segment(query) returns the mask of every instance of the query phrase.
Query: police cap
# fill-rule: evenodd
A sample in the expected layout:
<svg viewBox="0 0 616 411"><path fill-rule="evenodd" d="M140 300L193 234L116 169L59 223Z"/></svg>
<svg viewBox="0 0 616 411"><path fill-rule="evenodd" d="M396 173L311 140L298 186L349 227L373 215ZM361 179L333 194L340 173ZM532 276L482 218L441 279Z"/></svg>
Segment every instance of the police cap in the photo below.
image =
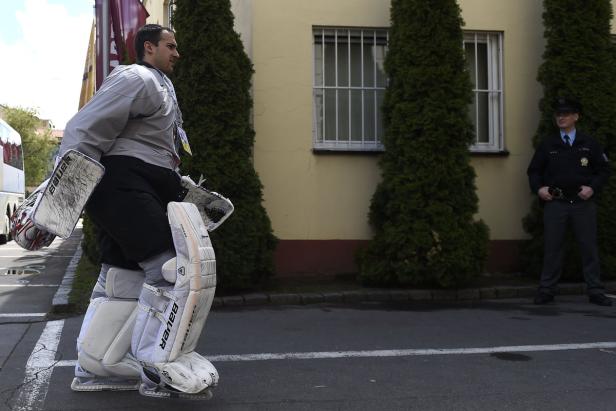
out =
<svg viewBox="0 0 616 411"><path fill-rule="evenodd" d="M558 97L554 104L554 113L580 113L581 109L580 103L576 100L572 98L564 97Z"/></svg>

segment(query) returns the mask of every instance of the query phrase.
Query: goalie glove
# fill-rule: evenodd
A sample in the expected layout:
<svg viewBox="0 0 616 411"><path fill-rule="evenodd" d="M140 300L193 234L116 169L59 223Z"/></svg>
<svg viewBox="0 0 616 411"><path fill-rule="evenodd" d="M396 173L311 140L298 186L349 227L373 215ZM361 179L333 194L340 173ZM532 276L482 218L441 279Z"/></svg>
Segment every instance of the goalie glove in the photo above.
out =
<svg viewBox="0 0 616 411"><path fill-rule="evenodd" d="M30 251L34 251L51 244L56 235L36 226L32 219L32 214L46 187L49 180L46 180L19 206L10 218L10 229L11 235L17 244L23 248Z"/></svg>
<svg viewBox="0 0 616 411"><path fill-rule="evenodd" d="M182 176L181 183L186 193L183 201L195 204L205 224L208 231L213 231L221 225L234 211L234 206L230 200L215 192L208 190L201 186L202 180L197 184L188 176Z"/></svg>

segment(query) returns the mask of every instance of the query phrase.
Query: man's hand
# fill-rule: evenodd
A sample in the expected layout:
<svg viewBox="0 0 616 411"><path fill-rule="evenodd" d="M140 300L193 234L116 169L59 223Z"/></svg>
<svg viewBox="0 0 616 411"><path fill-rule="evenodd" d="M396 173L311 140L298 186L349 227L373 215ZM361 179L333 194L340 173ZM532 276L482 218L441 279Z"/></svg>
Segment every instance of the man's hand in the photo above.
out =
<svg viewBox="0 0 616 411"><path fill-rule="evenodd" d="M549 192L549 187L547 186L543 186L545 187L541 187L538 191L538 194L541 199L545 201L552 201L553 199L552 195Z"/></svg>
<svg viewBox="0 0 616 411"><path fill-rule="evenodd" d="M594 190L591 187L582 185L580 188L580 192L579 190L578 195L581 199L586 200L590 199L593 195L594 194Z"/></svg>

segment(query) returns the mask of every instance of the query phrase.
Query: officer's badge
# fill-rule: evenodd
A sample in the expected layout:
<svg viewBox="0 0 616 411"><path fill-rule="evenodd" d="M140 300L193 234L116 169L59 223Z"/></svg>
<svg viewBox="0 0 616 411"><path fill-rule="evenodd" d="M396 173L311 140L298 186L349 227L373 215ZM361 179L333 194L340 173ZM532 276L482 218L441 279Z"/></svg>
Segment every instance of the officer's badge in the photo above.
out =
<svg viewBox="0 0 616 411"><path fill-rule="evenodd" d="M581 165L581 166L585 167L588 166L589 161L588 160L586 157L582 157L580 161Z"/></svg>

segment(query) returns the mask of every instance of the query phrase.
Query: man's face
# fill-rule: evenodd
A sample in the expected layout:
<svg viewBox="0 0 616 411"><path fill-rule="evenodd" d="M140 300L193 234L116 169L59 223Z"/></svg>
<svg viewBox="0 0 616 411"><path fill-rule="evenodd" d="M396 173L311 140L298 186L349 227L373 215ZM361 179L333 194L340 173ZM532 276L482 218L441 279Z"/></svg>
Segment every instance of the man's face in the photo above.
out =
<svg viewBox="0 0 616 411"><path fill-rule="evenodd" d="M579 114L570 112L569 113L565 112L560 112L555 114L555 117L557 125L560 129L567 129L565 130L571 129L575 127L575 123L579 120Z"/></svg>
<svg viewBox="0 0 616 411"><path fill-rule="evenodd" d="M154 44L146 41L146 47L148 51L151 51L151 57L149 63L169 76L173 72L173 68L180 56L177 50L177 44L173 33L163 30L158 44Z"/></svg>

